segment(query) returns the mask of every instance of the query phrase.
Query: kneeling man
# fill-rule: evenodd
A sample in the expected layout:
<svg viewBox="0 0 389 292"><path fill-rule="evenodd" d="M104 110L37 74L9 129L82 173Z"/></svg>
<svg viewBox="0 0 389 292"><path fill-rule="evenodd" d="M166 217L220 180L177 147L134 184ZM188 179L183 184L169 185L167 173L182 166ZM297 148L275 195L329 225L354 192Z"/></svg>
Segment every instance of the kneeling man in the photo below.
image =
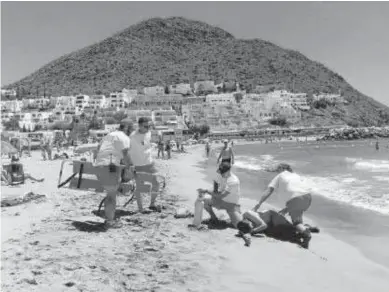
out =
<svg viewBox="0 0 389 292"><path fill-rule="evenodd" d="M199 190L204 193L209 194L204 196L204 209L209 213L211 217L211 221L217 221L218 219L212 208L215 208L221 210L225 210L229 216L232 224L236 229L238 222L242 221L242 216L240 213L240 207L239 203L240 197L240 180L235 174L231 172L231 164L228 162L222 162L219 167L217 172L219 173L216 182L218 185L218 190L214 189L213 191L205 190Z"/></svg>

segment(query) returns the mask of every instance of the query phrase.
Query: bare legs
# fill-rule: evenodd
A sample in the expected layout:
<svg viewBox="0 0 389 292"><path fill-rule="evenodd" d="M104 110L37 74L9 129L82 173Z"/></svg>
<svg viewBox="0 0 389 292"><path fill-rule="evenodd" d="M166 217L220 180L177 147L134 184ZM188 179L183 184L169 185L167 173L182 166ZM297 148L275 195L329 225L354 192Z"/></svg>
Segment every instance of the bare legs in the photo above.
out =
<svg viewBox="0 0 389 292"><path fill-rule="evenodd" d="M114 221L115 214L116 208L116 201L117 191L111 190L109 191L107 191L107 195L106 197L104 209L105 211L105 216L108 222L109 221Z"/></svg>

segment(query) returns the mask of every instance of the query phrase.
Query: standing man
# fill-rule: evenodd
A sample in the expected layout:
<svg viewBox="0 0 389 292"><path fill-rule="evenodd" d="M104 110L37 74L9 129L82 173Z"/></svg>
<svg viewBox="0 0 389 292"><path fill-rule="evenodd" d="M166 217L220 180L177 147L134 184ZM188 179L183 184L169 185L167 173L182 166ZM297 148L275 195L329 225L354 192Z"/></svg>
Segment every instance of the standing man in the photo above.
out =
<svg viewBox="0 0 389 292"><path fill-rule="evenodd" d="M135 176L136 184L135 195L137 202L139 212L144 212L143 207L141 193L144 192L151 192L151 199L149 209L155 211L160 211L159 207L155 205L155 202L159 192L159 183L156 177L157 170L156 170L152 156L151 132L149 130L149 119L145 117L141 117L138 121L138 130L134 131L130 136L131 141L130 154L136 171ZM149 186L144 184L146 181L152 184L151 191Z"/></svg>
<svg viewBox="0 0 389 292"><path fill-rule="evenodd" d="M231 164L232 166L234 163L234 155L233 150L232 148L228 146L228 140L224 139L226 140L223 140L224 146L220 153L220 154L217 160L217 163L218 165L221 158L221 163L226 162Z"/></svg>
<svg viewBox="0 0 389 292"><path fill-rule="evenodd" d="M303 239L302 247L308 248L311 237L310 231L303 223L303 213L308 210L312 201L312 197L308 189L304 184L301 177L298 174L294 173L290 165L282 163L275 169L278 173L269 184L267 189L261 198L259 202L252 210L256 212L260 207L273 193L275 190L288 196L289 198L286 202L286 207L279 212L283 215L289 214L292 220L292 222Z"/></svg>
<svg viewBox="0 0 389 292"><path fill-rule="evenodd" d="M52 160L52 151L53 137L52 137L51 133L45 133L42 138L41 140L41 144L42 156L45 161L48 157L49 160ZM46 159L46 155L47 153L47 157Z"/></svg>
<svg viewBox="0 0 389 292"><path fill-rule="evenodd" d="M229 216L232 224L236 227L239 222L243 220L243 218L240 212L240 207L239 203L240 199L240 181L238 177L231 172L231 165L226 162L222 162L219 167L217 171L219 175L217 179L218 189L217 191L214 186L214 191L204 190L200 189L199 191L205 194L209 194L204 196L204 209L209 213L211 217L211 221L218 221L217 217L213 210L213 208L221 210L225 210Z"/></svg>
<svg viewBox="0 0 389 292"><path fill-rule="evenodd" d="M123 225L119 222L114 220L116 207L116 198L121 181L122 176L121 165L122 161L128 170L132 164L129 152L130 146L130 139L128 135L133 131L133 126L131 122L123 121L120 124L119 129L110 133L103 138L98 147L96 158L96 164L98 171L97 176L107 194L104 207L106 220L105 224L107 228L119 228Z"/></svg>
<svg viewBox="0 0 389 292"><path fill-rule="evenodd" d="M158 150L157 157L160 158L160 154L163 160L164 158L164 144L162 138L163 137L161 137L158 142Z"/></svg>
<svg viewBox="0 0 389 292"><path fill-rule="evenodd" d="M209 157L210 151L211 149L209 141L207 141L205 147L207 159Z"/></svg>

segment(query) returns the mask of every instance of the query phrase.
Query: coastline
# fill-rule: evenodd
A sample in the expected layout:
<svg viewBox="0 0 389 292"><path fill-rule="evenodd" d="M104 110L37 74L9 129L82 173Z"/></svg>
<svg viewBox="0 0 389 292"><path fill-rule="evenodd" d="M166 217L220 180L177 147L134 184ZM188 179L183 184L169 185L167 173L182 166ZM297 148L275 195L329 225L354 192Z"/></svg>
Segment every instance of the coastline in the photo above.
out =
<svg viewBox="0 0 389 292"><path fill-rule="evenodd" d="M126 223L122 229L103 232L83 232L70 223L69 219L91 217L91 213L102 197L90 192L65 189L56 190L55 183L48 180L40 187L41 192L47 192L47 216L31 225L32 221L24 222L32 228L27 232L16 233L2 242L2 291L111 291L249 291L324 291L340 289L344 291L386 291L389 270L367 259L355 248L323 232L314 236L311 250L304 250L291 243L277 241L270 238L254 238L250 248L245 247L242 240L235 237L236 231L232 229L197 231L186 228L193 219L174 219L173 215L178 207L185 206L193 210L197 187L209 188L210 184L199 164L203 159L203 145L188 147L186 154L173 154L173 160L156 160L159 166L168 178L167 190L159 200L166 208L163 213L141 214L124 213L121 219ZM59 164L50 162L51 170L46 167L45 171L52 174L53 179L58 176ZM1 209L10 216L7 224L13 224L15 219L11 215L17 207ZM243 209L252 207L252 201L246 199L242 201ZM26 205L20 212L29 213L31 206ZM128 211L135 210L135 204L128 206ZM37 210L44 205L36 204ZM27 215L24 220L32 220Z"/></svg>

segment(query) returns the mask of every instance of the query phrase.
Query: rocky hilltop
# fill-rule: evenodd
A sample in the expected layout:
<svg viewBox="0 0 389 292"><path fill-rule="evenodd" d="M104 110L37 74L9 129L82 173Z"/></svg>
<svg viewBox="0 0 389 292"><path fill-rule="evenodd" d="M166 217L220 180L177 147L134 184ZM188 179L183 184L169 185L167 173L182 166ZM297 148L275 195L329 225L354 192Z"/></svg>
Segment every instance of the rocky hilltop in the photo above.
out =
<svg viewBox="0 0 389 292"><path fill-rule="evenodd" d="M336 93L340 90L350 104L343 106L311 111L303 114L303 124L322 124L343 123L355 126L381 125L389 122L389 108L359 92L346 82L344 78L317 62L313 61L296 51L285 49L260 39L242 40L219 28L200 22L177 17L170 18L153 18L134 25L100 42L56 59L30 75L6 87L17 88L21 95L35 94L37 92L56 95L63 94L72 94L82 92L88 94L100 91L104 93L124 88L135 88L160 84L169 84L181 82L193 82L197 80L208 78L218 82L235 77L249 91L255 85L284 83L290 90L293 84L295 91L311 93L320 92Z"/></svg>

